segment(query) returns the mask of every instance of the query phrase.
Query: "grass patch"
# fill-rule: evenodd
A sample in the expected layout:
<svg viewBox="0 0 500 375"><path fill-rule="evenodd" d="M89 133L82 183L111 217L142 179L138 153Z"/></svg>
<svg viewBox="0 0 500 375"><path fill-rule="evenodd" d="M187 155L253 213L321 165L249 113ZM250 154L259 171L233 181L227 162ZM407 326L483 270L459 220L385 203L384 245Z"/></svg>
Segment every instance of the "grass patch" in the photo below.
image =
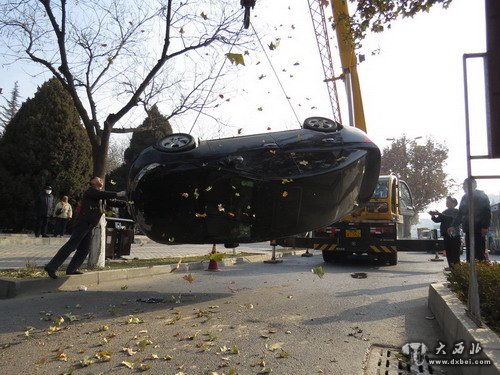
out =
<svg viewBox="0 0 500 375"><path fill-rule="evenodd" d="M144 267L151 267L161 265L178 264L180 257L168 257L166 258L144 259L118 260L112 261L107 260L104 268L94 270L82 268L82 272L86 272L98 270L103 271L107 270L124 269ZM33 261L27 261L25 267L16 269L8 269L0 270L0 277L14 278L19 279L47 278L47 275L42 266L38 266ZM220 261L226 258L243 257L258 254L242 252L237 254L227 253L219 253L215 254L215 258L212 254L201 256L182 257L182 263L187 263L207 261L211 259L218 261ZM61 269L56 273L59 277L65 275L65 269Z"/></svg>
<svg viewBox="0 0 500 375"><path fill-rule="evenodd" d="M500 263L478 262L476 264L480 303L481 315L487 325L500 336ZM453 267L446 277L450 284L450 288L458 297L462 302L467 303L469 283L470 263L462 263Z"/></svg>

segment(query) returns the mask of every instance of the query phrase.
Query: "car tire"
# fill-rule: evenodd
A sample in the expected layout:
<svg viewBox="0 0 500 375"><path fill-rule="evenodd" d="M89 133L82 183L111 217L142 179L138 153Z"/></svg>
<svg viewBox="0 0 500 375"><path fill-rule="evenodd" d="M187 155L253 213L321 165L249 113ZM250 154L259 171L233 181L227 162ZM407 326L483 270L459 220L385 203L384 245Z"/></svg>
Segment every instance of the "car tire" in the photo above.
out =
<svg viewBox="0 0 500 375"><path fill-rule="evenodd" d="M341 129L342 126L337 122L327 118L321 117L310 117L305 120L302 127L306 129L324 132L335 132Z"/></svg>
<svg viewBox="0 0 500 375"><path fill-rule="evenodd" d="M338 252L333 251L323 250L322 252L323 260L328 263L337 263L342 261L346 259L346 254Z"/></svg>
<svg viewBox="0 0 500 375"><path fill-rule="evenodd" d="M183 133L174 133L163 138L156 143L154 147L159 150L165 152L170 152L170 153L186 151L190 150L196 147L196 141L191 135Z"/></svg>

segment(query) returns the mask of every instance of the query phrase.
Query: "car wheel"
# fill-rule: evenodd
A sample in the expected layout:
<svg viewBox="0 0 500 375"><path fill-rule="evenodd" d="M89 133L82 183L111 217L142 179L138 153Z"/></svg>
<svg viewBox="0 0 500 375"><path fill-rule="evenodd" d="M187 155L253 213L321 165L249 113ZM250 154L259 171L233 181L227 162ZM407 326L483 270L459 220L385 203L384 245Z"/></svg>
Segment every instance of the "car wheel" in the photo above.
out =
<svg viewBox="0 0 500 375"><path fill-rule="evenodd" d="M194 138L191 135L182 133L175 133L177 134L172 134L158 141L155 146L158 150L166 152L177 152L190 150L196 147L196 143Z"/></svg>
<svg viewBox="0 0 500 375"><path fill-rule="evenodd" d="M322 117L310 117L305 120L303 124L303 128L313 130L324 132L333 132L337 131L341 129L341 125L334 121L330 119Z"/></svg>

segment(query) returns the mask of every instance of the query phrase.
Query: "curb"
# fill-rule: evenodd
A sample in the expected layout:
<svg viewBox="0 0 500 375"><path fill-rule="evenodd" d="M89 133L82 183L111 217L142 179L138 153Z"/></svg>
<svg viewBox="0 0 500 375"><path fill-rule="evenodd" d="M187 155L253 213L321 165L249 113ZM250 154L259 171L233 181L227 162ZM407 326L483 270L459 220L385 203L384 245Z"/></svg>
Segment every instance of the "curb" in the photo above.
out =
<svg viewBox="0 0 500 375"><path fill-rule="evenodd" d="M7 299L30 293L42 293L60 291L69 291L76 290L81 285L96 285L116 281L133 279L143 277L147 277L171 273L172 269L176 267L176 264L170 264L147 267L129 268L89 272L80 275L60 277L56 280L45 278L21 280L10 278L0 278L0 299ZM260 255L243 256L225 259L219 263L225 266L231 266L244 263L261 262L271 258L271 254L264 254ZM188 272L192 270L202 270L204 267L203 262L183 263L180 264L179 271L184 272ZM283 257L300 254L304 251L293 251L275 255L278 257Z"/></svg>
<svg viewBox="0 0 500 375"><path fill-rule="evenodd" d="M466 314L464 304L448 288L445 283L437 283L429 285L428 306L434 315L444 335L446 344L450 345L462 341L468 349L473 341L480 344L483 349L481 359L489 359L494 363L490 366L462 366L453 368L457 373L467 375L496 375L500 374L500 339L493 331L486 327L478 327Z"/></svg>

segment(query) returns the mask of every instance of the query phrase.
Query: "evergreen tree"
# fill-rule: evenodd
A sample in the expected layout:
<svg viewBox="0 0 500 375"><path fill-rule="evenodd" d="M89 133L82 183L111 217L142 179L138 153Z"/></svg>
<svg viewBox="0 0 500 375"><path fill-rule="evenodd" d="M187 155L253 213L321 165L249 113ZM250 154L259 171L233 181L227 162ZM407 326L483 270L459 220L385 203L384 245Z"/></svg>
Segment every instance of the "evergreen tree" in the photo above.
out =
<svg viewBox="0 0 500 375"><path fill-rule="evenodd" d="M448 156L448 150L446 146L437 142L432 138L427 138L424 145L420 145L414 140L408 139L403 135L402 137L395 139L391 145L383 149L382 154L381 174L385 174L394 173L407 182L412 190L414 205L416 212L422 212L430 203L438 201L448 195L451 184L445 171L444 166Z"/></svg>
<svg viewBox="0 0 500 375"><path fill-rule="evenodd" d="M139 131L134 132L131 139L129 147L125 150L124 155L125 163L111 172L108 179L107 183L114 182L114 189L125 190L127 186L127 182L128 172L135 158L146 148L152 145L157 141L167 135L172 134L172 129L170 124L165 116L161 114L157 106L155 104L148 112L148 116L138 128Z"/></svg>
<svg viewBox="0 0 500 375"><path fill-rule="evenodd" d="M18 110L19 106L19 99L20 99L18 82L16 81L12 90L11 93L10 99L5 99L6 104L0 106L0 136L5 128L5 127L14 117Z"/></svg>
<svg viewBox="0 0 500 375"><path fill-rule="evenodd" d="M70 96L56 79L51 79L40 86L32 99L28 99L21 107L15 117L7 124L3 137L0 142L0 228L18 230L30 228L32 221L32 208L34 199L46 184L51 184L56 199L66 194L71 197L81 196L91 173L91 153L90 144Z"/></svg>

